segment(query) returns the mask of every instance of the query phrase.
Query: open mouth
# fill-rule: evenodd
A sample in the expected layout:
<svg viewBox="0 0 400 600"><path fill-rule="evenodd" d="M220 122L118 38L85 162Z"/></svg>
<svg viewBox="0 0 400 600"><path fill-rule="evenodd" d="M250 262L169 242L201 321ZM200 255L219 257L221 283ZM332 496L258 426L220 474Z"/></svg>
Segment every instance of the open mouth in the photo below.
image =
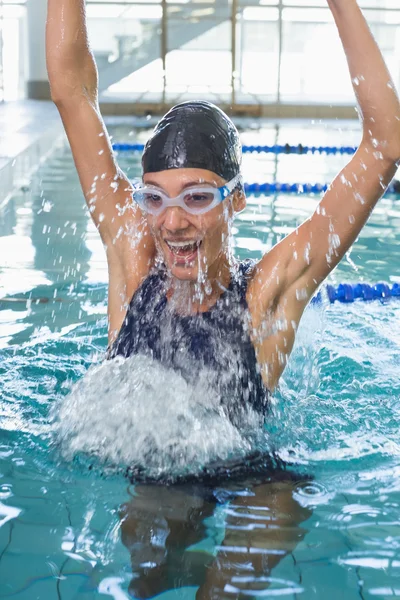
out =
<svg viewBox="0 0 400 600"><path fill-rule="evenodd" d="M173 256L176 262L192 262L196 258L198 250L201 245L201 241L186 240L182 241L169 241L165 240L166 245Z"/></svg>

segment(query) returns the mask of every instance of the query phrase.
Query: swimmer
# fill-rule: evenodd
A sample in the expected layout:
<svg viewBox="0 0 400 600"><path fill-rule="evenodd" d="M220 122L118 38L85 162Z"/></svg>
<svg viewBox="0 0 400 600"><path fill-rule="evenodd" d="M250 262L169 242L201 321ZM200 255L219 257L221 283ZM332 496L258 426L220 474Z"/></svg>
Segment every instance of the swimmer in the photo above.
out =
<svg viewBox="0 0 400 600"><path fill-rule="evenodd" d="M327 0L343 43L361 117L362 138L357 152L331 184L313 215L256 262L236 263L232 256L230 241L233 217L246 207L241 174L240 138L230 118L215 106L201 101L176 105L160 121L146 145L142 161L142 183L133 185L117 165L99 108L97 70L87 37L84 0L48 0L46 55L52 98L61 114L89 210L103 242L109 269L108 321L109 358L143 352L189 377L196 377L201 367L217 374L214 383L231 412L233 399L265 415L270 393L276 388L293 346L298 325L310 298L352 245L395 174L400 157L400 105L392 80L356 0ZM225 537L214 561L203 565L207 572L187 585L198 585L197 599L246 597L259 594L269 585L265 576L305 534L297 525L308 517L307 510L295 502L292 482L264 480L236 486L229 504ZM169 557L182 552L203 534L199 523L212 514L217 502L214 498L199 501L199 492L184 489L181 502L185 508L177 519L172 512L179 490L138 486L135 497L121 512L123 541L130 550L134 575L132 590L136 597L150 597L170 587ZM259 531L247 526L244 513L259 521ZM161 547L154 532L160 530L165 544ZM172 330L166 347L164 333ZM240 587L234 576L242 574ZM149 563L143 564L143 556L149 556Z"/></svg>
<svg viewBox="0 0 400 600"><path fill-rule="evenodd" d="M268 403L268 394L276 388L293 346L299 321L311 297L351 246L395 174L400 156L400 107L394 84L356 0L327 0L341 37L361 115L362 138L356 153L331 184L313 215L277 244L256 263L235 264L231 256L230 241L232 218L246 206L241 177L241 150L237 130L226 114L213 105L203 101L183 103L171 109L160 121L146 145L142 158L143 174L141 185L133 185L116 164L107 132L99 110L97 70L87 37L84 0L48 0L47 63L52 96L64 124L89 210L105 247L109 272L108 317L109 357L144 352L170 366L186 371L179 362L179 354L183 346L193 365L230 367L221 363L218 340L233 351L236 372L242 374L232 382L224 376L223 390L242 389L242 400L263 411ZM176 291L184 289L186 299L175 312L174 332L180 335L166 349L162 347L161 331ZM185 311L197 317L195 327L188 316ZM242 319L243 308L249 320Z"/></svg>

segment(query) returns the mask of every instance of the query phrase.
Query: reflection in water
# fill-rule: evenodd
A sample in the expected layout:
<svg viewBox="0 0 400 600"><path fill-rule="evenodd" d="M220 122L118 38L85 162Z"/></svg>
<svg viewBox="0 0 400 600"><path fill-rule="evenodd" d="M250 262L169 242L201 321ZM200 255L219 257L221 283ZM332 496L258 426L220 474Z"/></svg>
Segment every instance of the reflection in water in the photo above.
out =
<svg viewBox="0 0 400 600"><path fill-rule="evenodd" d="M8 236L12 235L14 227L16 226L16 215L14 198L10 198L6 205L0 210L0 236Z"/></svg>
<svg viewBox="0 0 400 600"><path fill-rule="evenodd" d="M311 515L310 509L302 506L295 499L296 484L291 481L267 481L232 483L218 489L199 485L171 486L139 485L134 488L131 500L120 508L122 542L130 552L133 576L128 591L136 598L150 598L168 590L189 586L198 586L196 600L218 600L252 596L271 588L280 595L284 595L303 592L302 586L297 583L271 577L271 570L294 549L297 543L303 539L307 529L299 525ZM216 554L207 553L204 546L207 536L207 525L213 517L218 522L217 531L221 532L220 540L210 539L211 545L216 547Z"/></svg>
<svg viewBox="0 0 400 600"><path fill-rule="evenodd" d="M72 165L65 162L65 153L60 149L40 171L40 179L35 179L32 185L31 197L33 216L31 232L32 243L35 249L34 269L43 271L51 282L61 285L70 282L84 280L89 268L91 253L85 244L87 222L90 217L84 207L84 201L77 176Z"/></svg>
<svg viewBox="0 0 400 600"><path fill-rule="evenodd" d="M11 295L15 301L14 309L20 311L17 327L13 319L9 322L3 320L3 334L0 340L1 347L9 345L21 346L28 339L37 334L59 331L71 323L77 323L87 320L87 312L105 313L105 288L98 285L107 275L106 258L101 245L93 250L90 246L91 238L98 237L97 229L87 231L91 221L86 209L73 163L68 160L70 153L63 148L57 150L45 164L41 165L29 188L11 198L4 210L0 212L0 298L6 297L8 309ZM96 264L95 278L91 280L97 284L96 297L100 297L102 304L99 310L91 307L90 289L81 284L87 280L92 267ZM87 305L77 300L79 290L86 295ZM49 310L45 310L43 303L49 302ZM5 306L4 300L0 308Z"/></svg>

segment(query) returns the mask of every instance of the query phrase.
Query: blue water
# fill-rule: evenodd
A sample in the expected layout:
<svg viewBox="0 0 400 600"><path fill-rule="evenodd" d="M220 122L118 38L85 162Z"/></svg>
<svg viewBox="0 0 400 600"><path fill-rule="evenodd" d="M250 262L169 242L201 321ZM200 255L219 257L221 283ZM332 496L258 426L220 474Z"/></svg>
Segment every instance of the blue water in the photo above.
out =
<svg viewBox="0 0 400 600"><path fill-rule="evenodd" d="M88 388L76 405L83 426L94 435L93 419L104 424L105 440L97 440L96 452L103 459L117 449L120 455L173 471L182 465L179 456L205 459L217 451L210 441L210 426L221 448L244 442L222 422L202 423L172 378L161 381L154 365L133 363L136 372L154 387L147 398L131 385L132 396L89 394L102 373L101 361L106 345L106 312L107 268L101 243L86 211L69 151L61 146L32 180L29 189L13 196L0 218L0 322L0 597L21 599L148 598L231 598L244 597L327 598L389 598L400 595L400 431L400 300L310 308L305 315L293 353L278 390L266 434L298 479L273 482L257 477L210 485L160 486L132 485L119 470L70 448L62 447L54 416L76 393L75 382L88 381ZM400 281L400 201L386 198L380 203L354 247L334 273L330 281ZM249 197L247 210L239 217L235 231L235 252L240 257L258 257L311 213L318 199L280 195L276 197ZM246 181L329 181L346 159L342 157L283 156L279 157L245 157L244 172ZM356 126L325 128L315 124L311 127L250 128L242 135L245 143L324 143L349 145L358 140ZM146 134L115 126L114 140L143 139ZM132 176L138 175L139 157L120 156L121 166ZM129 415L132 422L127 432L121 433ZM66 412L65 423L71 424L71 413Z"/></svg>

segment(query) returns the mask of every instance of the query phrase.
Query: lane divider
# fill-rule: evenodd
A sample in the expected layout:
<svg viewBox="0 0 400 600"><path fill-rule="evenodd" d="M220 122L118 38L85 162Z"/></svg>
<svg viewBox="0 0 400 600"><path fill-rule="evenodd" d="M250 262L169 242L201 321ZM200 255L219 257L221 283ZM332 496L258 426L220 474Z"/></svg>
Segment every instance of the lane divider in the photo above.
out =
<svg viewBox="0 0 400 600"><path fill-rule="evenodd" d="M244 183L244 189L247 194L272 194L276 193L297 194L318 194L322 192L326 192L331 184L325 183L286 183L274 182L272 183ZM393 194L400 195L400 181L394 180L388 187L385 194Z"/></svg>
<svg viewBox="0 0 400 600"><path fill-rule="evenodd" d="M276 193L299 194L318 194L327 191L329 184L311 183L286 183L275 182L271 183L244 183L244 189L247 194L272 194Z"/></svg>
<svg viewBox="0 0 400 600"><path fill-rule="evenodd" d="M375 284L370 284L361 282L353 284L349 283L340 283L337 287L329 284L323 287L330 303L332 304L336 302L347 303L352 303L356 300L370 301L378 299L383 300L391 298L400 298L400 283L394 283L391 288L390 285L384 282L380 282ZM323 298L323 291L319 291L317 295L312 298L311 303L320 303Z"/></svg>
<svg viewBox="0 0 400 600"><path fill-rule="evenodd" d="M351 155L355 153L358 147L350 146L343 146L339 147L333 146L311 146L299 144L295 145L285 144L283 145L274 145L270 146L266 145L242 145L242 153L252 153L261 154L265 153L274 154L296 154L300 155L305 154L319 154L334 155L338 154L345 155ZM120 143L116 143L111 147L118 152L142 152L144 149L144 144Z"/></svg>

